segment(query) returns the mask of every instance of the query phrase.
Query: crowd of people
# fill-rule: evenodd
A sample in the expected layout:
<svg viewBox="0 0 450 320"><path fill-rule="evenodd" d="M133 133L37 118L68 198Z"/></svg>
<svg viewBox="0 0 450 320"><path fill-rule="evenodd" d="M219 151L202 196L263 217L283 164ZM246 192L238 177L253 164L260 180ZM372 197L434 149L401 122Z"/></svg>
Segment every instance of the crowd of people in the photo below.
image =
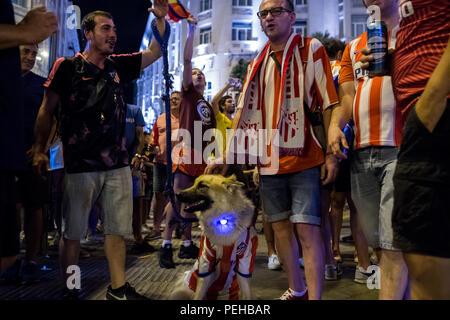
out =
<svg viewBox="0 0 450 320"><path fill-rule="evenodd" d="M372 264L378 264L380 275L379 299L450 299L450 211L443 201L450 193L450 132L449 81L450 59L448 18L449 8L445 0L361 0L366 7L377 5L380 18L387 25L389 70L386 74L372 77L368 71L375 57L369 50L367 31L346 44L336 39L319 40L295 34L293 28L296 18L293 0L262 0L257 15L268 42L250 63L244 80L229 78L210 103L204 96L206 81L203 71L192 64L197 21L192 15L187 18L188 32L184 49L182 85L170 94L170 117L164 113L156 119L151 132L144 132L145 122L139 107L125 102L124 85L140 77L140 72L161 57L161 50L155 37L145 51L127 55L113 55L117 37L113 16L106 11L94 11L84 17L81 28L86 42L85 49L73 57L58 58L46 80L32 72L41 42L57 31L56 17L44 8L33 9L16 26L10 0L0 0L0 68L10 75L0 79L0 283L31 283L37 280L40 243L45 230L56 229L62 280L62 299L78 299L79 290L66 287L67 267L77 265L82 252L80 243L97 232L102 232L111 281L105 296L109 300L144 299L125 278L126 237L132 234L134 239L130 254L156 254L161 268L174 269L172 239L174 234L183 240L178 252L179 259L197 259L205 248L199 248L192 239L192 223L177 220L177 211L183 218L194 218L176 198L171 203L166 190L168 176L173 175L174 194L193 185L196 178L204 174L234 175L247 186L247 194L255 204L255 217L261 211L267 249L267 269L283 269L288 279L288 287L281 300L322 299L324 280L338 281L342 274L342 258L339 246L344 207L348 203L352 235L355 245L355 282L366 284L373 271ZM156 0L151 11L161 37L167 30L168 0ZM268 150L269 161L258 154L256 163L252 162L251 137L239 134L253 130ZM20 257L20 211L24 211L25 255ZM167 145L173 147L172 168L168 168ZM214 149L204 137L206 132L212 132ZM167 136L166 120L170 118L172 137ZM235 164L237 158L245 158L244 164ZM230 93L240 91L238 100ZM153 220L150 228L146 223L150 216Z"/></svg>

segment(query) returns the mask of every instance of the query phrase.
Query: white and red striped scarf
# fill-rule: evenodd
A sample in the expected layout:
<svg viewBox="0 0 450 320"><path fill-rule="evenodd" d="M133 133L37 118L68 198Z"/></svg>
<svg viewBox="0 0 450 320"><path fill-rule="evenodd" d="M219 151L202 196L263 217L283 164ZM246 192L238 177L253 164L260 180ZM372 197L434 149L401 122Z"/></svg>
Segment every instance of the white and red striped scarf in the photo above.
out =
<svg viewBox="0 0 450 320"><path fill-rule="evenodd" d="M266 146L277 153L280 157L287 156L301 156L305 143L305 130L307 129L303 106L304 96L304 75L300 51L302 40L301 36L294 33L290 36L283 53L282 65L282 82L280 92L274 92L273 80L266 81L267 68L270 57L270 42L267 43L263 49L252 62L249 67L237 108L242 110L235 136L229 141L237 140L237 147L232 147L230 151L234 156L245 154L246 158L261 155L261 149L257 155L251 147L254 143L258 143L258 138L270 142ZM272 115L277 119L268 119L271 123L266 124L266 112L274 107L273 103L276 94L278 95L280 110ZM266 90L272 90L272 101L265 101ZM259 129L266 129L265 136L260 133Z"/></svg>

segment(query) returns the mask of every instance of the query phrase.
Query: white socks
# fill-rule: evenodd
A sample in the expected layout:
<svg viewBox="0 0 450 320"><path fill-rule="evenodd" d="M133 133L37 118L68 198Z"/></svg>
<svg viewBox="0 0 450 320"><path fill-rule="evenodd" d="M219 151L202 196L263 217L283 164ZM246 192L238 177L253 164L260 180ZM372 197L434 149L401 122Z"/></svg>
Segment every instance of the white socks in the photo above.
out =
<svg viewBox="0 0 450 320"><path fill-rule="evenodd" d="M302 292L298 292L290 288L289 288L294 296L302 296L307 292L307 288L305 288Z"/></svg>
<svg viewBox="0 0 450 320"><path fill-rule="evenodd" d="M163 240L162 242L162 246L163 248L166 244L170 244L171 246L172 242L171 240Z"/></svg>
<svg viewBox="0 0 450 320"><path fill-rule="evenodd" d="M183 241L183 246L188 247L191 245L191 240L187 240Z"/></svg>

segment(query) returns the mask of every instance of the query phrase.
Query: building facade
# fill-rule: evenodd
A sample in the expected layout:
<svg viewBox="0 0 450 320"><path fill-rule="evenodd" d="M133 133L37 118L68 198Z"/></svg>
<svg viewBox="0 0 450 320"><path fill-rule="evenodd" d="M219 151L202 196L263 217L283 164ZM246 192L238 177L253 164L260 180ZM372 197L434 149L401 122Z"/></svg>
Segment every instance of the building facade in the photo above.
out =
<svg viewBox="0 0 450 320"><path fill-rule="evenodd" d="M47 10L54 12L59 19L58 24L58 31L40 44L35 66L31 71L46 78L49 72L49 69L57 58L68 56L74 56L80 49L77 31L77 27L79 27L79 10L73 6L72 2L67 0L12 0L14 9L16 23L18 23L24 18L28 11L35 7L46 6Z"/></svg>
<svg viewBox="0 0 450 320"><path fill-rule="evenodd" d="M267 40L261 29L259 20L256 14L262 0L184 0L182 2L198 21L194 43L193 66L204 71L207 83L205 96L210 102L214 96L225 84L233 67L241 59L250 61ZM365 24L367 17L366 9L361 0L293 0L297 18L294 26L295 32L307 37L317 32L329 33L331 37L335 37L347 42L365 31ZM142 107L143 113L148 125L147 130L151 130L152 125L158 115L165 111L161 98L161 93L164 89L164 82L162 76L162 58L159 61L145 70L141 78L137 83L137 97L138 105ZM169 48L169 64L170 72L174 78L174 90L181 90L181 83L183 67L183 50L188 30L187 23L183 22L171 24L171 36ZM150 20L141 44L141 51L148 47L151 37ZM236 91L230 94L237 95Z"/></svg>

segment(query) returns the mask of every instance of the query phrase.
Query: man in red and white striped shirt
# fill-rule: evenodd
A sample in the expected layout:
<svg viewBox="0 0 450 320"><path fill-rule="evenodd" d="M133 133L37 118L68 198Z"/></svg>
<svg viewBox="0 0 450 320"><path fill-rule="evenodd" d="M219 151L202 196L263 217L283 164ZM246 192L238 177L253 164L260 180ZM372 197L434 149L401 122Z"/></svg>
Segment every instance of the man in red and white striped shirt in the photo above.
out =
<svg viewBox="0 0 450 320"><path fill-rule="evenodd" d="M373 247L381 249L380 270L381 274L380 299L401 299L405 296L408 281L407 269L402 257L402 253L393 244L393 233L391 223L394 191L392 178L394 173L404 121L400 111L396 106L390 76L369 78L368 72L361 67L362 49L367 46L367 31L347 45L342 58L339 82L340 86L339 92L341 104L334 109L329 132L329 142L335 154L341 157L346 158L340 150L341 141L345 148L348 144L342 141L343 134L341 130L352 114L355 124L355 133L354 150L351 162L352 197L360 216L360 222L369 244ZM398 11L398 1L384 0L362 0L366 7L376 5L380 8L381 18L386 24L389 32L388 41L391 48L395 46L392 31L397 25L399 20ZM365 270L357 269L356 272L370 274Z"/></svg>
<svg viewBox="0 0 450 320"><path fill-rule="evenodd" d="M431 299L450 300L450 209L448 202L450 191L450 46L449 37L450 33L450 9L448 0L402 0L398 9L401 15L400 26L397 35L397 45L393 56L392 77L396 101L402 112L409 115L405 126L394 179L394 207L392 224L394 232L394 242L403 252L405 261L408 267L412 299Z"/></svg>
<svg viewBox="0 0 450 320"><path fill-rule="evenodd" d="M263 0L259 8L258 16L263 30L269 39L265 47L250 64L233 123L233 129L254 128L260 132L271 132L268 148L278 144L278 148L271 149L275 156L270 156L270 165L259 164L260 176L260 189L266 221L272 223L279 253L288 277L289 288L279 299L289 300L321 299L324 274L324 257L321 233L320 191L321 183L326 184L335 180L337 161L331 153L325 156L304 113L304 101L313 112L317 108L322 111L325 117L331 114L331 106L337 103L338 99L333 81L329 59L324 48L317 39L300 37L292 32L296 16L292 0ZM298 260L298 245L294 234L292 224L296 229L303 247L307 288L302 277ZM225 156L231 158L232 149L229 142ZM210 173L218 164L209 164L206 172ZM236 153L241 151L238 145ZM278 166L272 166L277 161Z"/></svg>

